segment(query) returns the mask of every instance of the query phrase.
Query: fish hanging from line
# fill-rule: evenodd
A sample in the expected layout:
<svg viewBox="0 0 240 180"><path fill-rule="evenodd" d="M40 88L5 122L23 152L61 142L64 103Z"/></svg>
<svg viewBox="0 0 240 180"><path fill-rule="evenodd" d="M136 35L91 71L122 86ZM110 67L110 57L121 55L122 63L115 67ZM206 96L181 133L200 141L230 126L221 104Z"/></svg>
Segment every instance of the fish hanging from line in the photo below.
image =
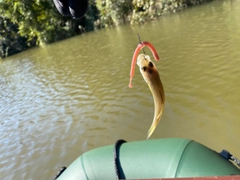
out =
<svg viewBox="0 0 240 180"><path fill-rule="evenodd" d="M147 140L151 136L159 122L162 116L163 111L164 107L165 99L164 89L162 83L160 79L160 76L157 69L155 65L151 60L149 56L144 54L139 54L140 50L146 46L150 49L156 61L158 61L159 57L153 45L148 42L141 42L137 47L134 53L132 60L131 68L130 73L130 78L129 87L132 88L132 81L134 74L134 70L136 62L143 77L143 78L148 85L152 94L154 102L154 118L147 135Z"/></svg>

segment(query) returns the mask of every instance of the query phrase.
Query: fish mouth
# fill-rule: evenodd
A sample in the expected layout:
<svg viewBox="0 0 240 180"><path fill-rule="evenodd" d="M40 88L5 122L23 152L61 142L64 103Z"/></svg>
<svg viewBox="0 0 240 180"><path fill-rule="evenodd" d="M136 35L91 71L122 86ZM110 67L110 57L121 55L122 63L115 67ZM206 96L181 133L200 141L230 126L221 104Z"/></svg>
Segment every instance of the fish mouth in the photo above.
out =
<svg viewBox="0 0 240 180"><path fill-rule="evenodd" d="M147 65L150 60L151 62L150 57L150 56L144 54L140 54L137 59L137 65L140 67L144 65Z"/></svg>

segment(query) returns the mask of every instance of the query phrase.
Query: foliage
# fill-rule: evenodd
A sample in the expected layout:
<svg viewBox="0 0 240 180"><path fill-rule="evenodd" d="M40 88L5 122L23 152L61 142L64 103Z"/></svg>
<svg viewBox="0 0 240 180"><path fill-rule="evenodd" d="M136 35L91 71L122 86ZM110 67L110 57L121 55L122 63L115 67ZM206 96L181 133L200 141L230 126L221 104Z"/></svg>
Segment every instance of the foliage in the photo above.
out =
<svg viewBox="0 0 240 180"><path fill-rule="evenodd" d="M100 14L100 16L99 23L101 27L107 27L109 26L118 25L124 22L127 22L128 20L128 16L130 15L132 8L132 0L96 0L96 5L99 10Z"/></svg>
<svg viewBox="0 0 240 180"><path fill-rule="evenodd" d="M36 0L28 1L14 0L16 1L8 0L3 0L1 4L2 8L2 14L10 19L14 23L18 24L18 28L20 36L26 36L30 41L36 39L36 44L41 44L54 42L56 38L58 38L59 33L65 30L61 26L61 18L54 9L52 3L48 0Z"/></svg>
<svg viewBox="0 0 240 180"><path fill-rule="evenodd" d="M89 0L89 5L87 13L83 18L76 20L69 17L62 17L57 11L52 0L2 0L0 3L0 57L4 57L15 52L18 52L30 47L50 43L69 37L76 35L99 28L112 26L116 26L123 23L139 24L149 20L158 18L164 14L170 13L174 13L190 5L195 5L193 4L211 0Z"/></svg>
<svg viewBox="0 0 240 180"><path fill-rule="evenodd" d="M172 13L174 13L183 9L186 7L187 7L186 2L185 0L133 0L133 4L134 8L131 24L139 23L143 23L148 20L155 19L165 14Z"/></svg>
<svg viewBox="0 0 240 180"><path fill-rule="evenodd" d="M94 30L94 22L97 17L98 12L93 3L89 4L89 9L87 15L83 18L78 20L74 20L69 17L62 17L57 11L54 5L52 0L30 0L32 1L24 0L2 0L0 3L0 18L1 22L0 45L1 57L5 57L6 55L10 55L9 50L17 52L21 51L29 47L47 44L88 31ZM10 32L11 35L7 34Z"/></svg>
<svg viewBox="0 0 240 180"><path fill-rule="evenodd" d="M18 25L10 21L10 19L6 18L0 17L0 57L3 58L16 53L20 52L28 48L31 43L29 42L27 42L27 38L25 37L20 36L18 33Z"/></svg>
<svg viewBox="0 0 240 180"><path fill-rule="evenodd" d="M99 24L103 27L113 26L118 25L122 23L128 22L132 24L139 24L143 23L148 20L155 19L163 15L164 14L170 13L174 13L180 10L181 10L187 6L186 2L195 1L205 1L203 0L96 0L96 5L100 12L100 15Z"/></svg>

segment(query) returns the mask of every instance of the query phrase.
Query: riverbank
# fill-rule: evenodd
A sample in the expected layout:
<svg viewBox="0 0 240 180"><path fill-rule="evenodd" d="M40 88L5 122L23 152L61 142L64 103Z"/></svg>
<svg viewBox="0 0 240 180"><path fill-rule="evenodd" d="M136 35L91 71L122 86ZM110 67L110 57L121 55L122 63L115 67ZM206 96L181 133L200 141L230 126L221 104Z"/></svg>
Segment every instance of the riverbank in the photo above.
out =
<svg viewBox="0 0 240 180"><path fill-rule="evenodd" d="M26 50L30 48L59 41L60 40L98 29L117 26L124 23L135 24L143 24L148 21L154 20L164 15L178 12L187 9L187 8L207 2L214 1L212 0L127 0L123 1L113 0L104 0L93 2L89 1L88 13L82 19L76 20L61 16L57 11L53 4L47 0L39 2L22 2L16 3L16 6L12 7L10 0L3 0L0 4L0 28L1 28L0 35L0 58L4 58L9 56Z"/></svg>
<svg viewBox="0 0 240 180"><path fill-rule="evenodd" d="M161 0L153 1L150 0L148 4L143 4L143 0L142 1L142 3L139 3L139 1L134 5L138 7L139 11L133 11L132 19L131 20L131 24L133 24L138 23L136 24L147 22L145 21L153 20L160 17L164 15L176 13L187 9L187 8L202 4L204 3L214 1L212 0Z"/></svg>

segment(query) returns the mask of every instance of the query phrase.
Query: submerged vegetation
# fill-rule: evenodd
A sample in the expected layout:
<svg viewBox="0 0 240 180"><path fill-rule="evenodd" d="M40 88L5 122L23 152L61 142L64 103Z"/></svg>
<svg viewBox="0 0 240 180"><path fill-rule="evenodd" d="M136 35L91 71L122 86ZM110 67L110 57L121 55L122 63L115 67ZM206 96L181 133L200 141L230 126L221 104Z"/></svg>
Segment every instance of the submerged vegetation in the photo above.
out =
<svg viewBox="0 0 240 180"><path fill-rule="evenodd" d="M28 1L14 0L16 1L8 0L2 0L0 3L0 59L22 51L32 47L54 42L73 36L86 32L101 28L115 26L123 23L140 24L150 20L158 18L165 14L174 13L190 6L211 0L89 0L89 5L87 13L83 18L76 20L66 17L61 16L57 11L52 0L34 0Z"/></svg>

